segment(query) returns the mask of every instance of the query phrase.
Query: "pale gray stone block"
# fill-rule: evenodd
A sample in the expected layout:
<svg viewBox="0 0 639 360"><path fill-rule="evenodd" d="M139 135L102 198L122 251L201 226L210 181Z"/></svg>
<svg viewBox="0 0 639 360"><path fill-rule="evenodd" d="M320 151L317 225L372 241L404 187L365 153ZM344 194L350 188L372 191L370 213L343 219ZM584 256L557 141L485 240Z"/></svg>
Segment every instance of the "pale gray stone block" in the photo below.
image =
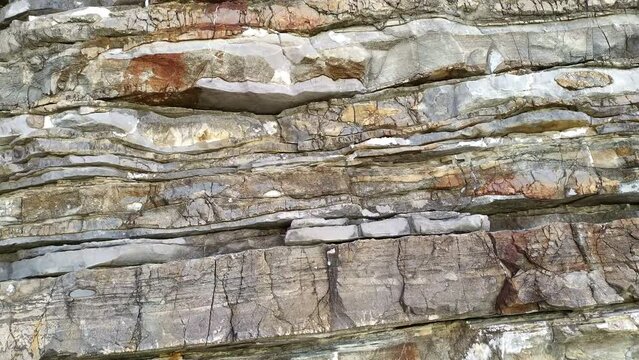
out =
<svg viewBox="0 0 639 360"><path fill-rule="evenodd" d="M394 237L408 235L412 232L407 218L394 218L377 221L362 223L360 226L361 232L363 237L371 237L375 238Z"/></svg>
<svg viewBox="0 0 639 360"><path fill-rule="evenodd" d="M311 227L335 226L347 225L349 220L345 218L337 219L312 218L311 218L306 218L302 219L297 219L293 220L290 227L291 229Z"/></svg>
<svg viewBox="0 0 639 360"><path fill-rule="evenodd" d="M463 233L484 230L489 230L490 224L487 216L483 215L470 215L447 219L437 220L430 219L422 215L415 214L410 216L416 233L425 235L436 234Z"/></svg>
<svg viewBox="0 0 639 360"><path fill-rule="evenodd" d="M338 242L352 240L359 238L359 230L357 225L349 225L345 226L335 226L313 227L294 229L288 231L285 238L285 243L289 245L304 244L310 244L322 242Z"/></svg>

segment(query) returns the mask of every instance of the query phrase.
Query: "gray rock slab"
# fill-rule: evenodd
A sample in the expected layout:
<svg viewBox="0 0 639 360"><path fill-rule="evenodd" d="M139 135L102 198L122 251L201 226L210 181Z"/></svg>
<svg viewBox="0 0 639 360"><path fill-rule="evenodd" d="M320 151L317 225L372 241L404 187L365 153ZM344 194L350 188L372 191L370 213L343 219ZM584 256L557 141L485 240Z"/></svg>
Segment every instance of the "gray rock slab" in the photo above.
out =
<svg viewBox="0 0 639 360"><path fill-rule="evenodd" d="M205 78L198 80L197 85L201 92L198 102L198 107L219 109L227 111L248 111L258 114L276 114L282 111L308 102L322 100L337 97L345 97L364 92L365 88L359 79L343 79L333 80L325 76L320 76L310 80L288 85L254 82L250 81L238 82L229 82L215 78Z"/></svg>
<svg viewBox="0 0 639 360"><path fill-rule="evenodd" d="M347 225L349 220L345 218L339 219L310 218L305 218L303 219L296 219L292 221L290 228L293 229L311 227L334 226L338 226Z"/></svg>
<svg viewBox="0 0 639 360"><path fill-rule="evenodd" d="M363 237L371 237L375 238L392 237L407 235L411 233L410 225L407 219L398 217L379 221L368 222L360 224L361 233Z"/></svg>
<svg viewBox="0 0 639 360"><path fill-rule="evenodd" d="M410 216L416 233L418 234L431 235L438 234L463 233L490 229L490 225L488 217L484 215L473 215L463 216L456 218L437 220L430 219L424 215L416 214Z"/></svg>
<svg viewBox="0 0 639 360"><path fill-rule="evenodd" d="M102 266L128 266L149 263L164 263L172 260L185 259L202 256L201 250L195 247L168 241L164 244L156 240L151 243L143 243L143 242L83 249L77 250L48 253L35 257L12 262L6 273L0 272L0 280L17 279L40 276L51 276L76 271L81 269Z"/></svg>
<svg viewBox="0 0 639 360"><path fill-rule="evenodd" d="M441 220L446 219L457 218L463 215L467 215L468 214L452 211L426 211L413 214L403 214L399 216L406 217L410 217L414 215L418 215L424 218L434 220Z"/></svg>
<svg viewBox="0 0 639 360"><path fill-rule="evenodd" d="M349 225L345 226L333 226L313 227L294 229L288 231L285 238L285 243L289 245L306 244L310 244L324 242L338 242L352 240L359 238L359 230L357 225Z"/></svg>

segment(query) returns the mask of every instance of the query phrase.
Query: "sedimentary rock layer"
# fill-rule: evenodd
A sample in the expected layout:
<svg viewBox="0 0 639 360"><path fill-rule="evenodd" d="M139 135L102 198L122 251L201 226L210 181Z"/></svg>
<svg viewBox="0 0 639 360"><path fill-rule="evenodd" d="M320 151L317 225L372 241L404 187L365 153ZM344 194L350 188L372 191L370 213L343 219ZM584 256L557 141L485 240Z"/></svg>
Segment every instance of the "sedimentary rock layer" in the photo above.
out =
<svg viewBox="0 0 639 360"><path fill-rule="evenodd" d="M161 355L150 355L139 357L143 359L189 358L204 359L234 359L240 356L244 359L293 359L302 358L328 360L336 358L357 359L487 359L496 358L557 359L570 358L594 360L604 358L624 359L637 357L637 311L632 309L615 307L612 311L601 310L583 313L578 316L568 316L564 313L533 315L495 320L479 320L444 322L381 332L371 331L320 339L301 337L282 344L248 346L238 349L226 347L187 351L179 350L167 351Z"/></svg>
<svg viewBox="0 0 639 360"><path fill-rule="evenodd" d="M19 354L73 354L77 356L133 352L196 345L207 345L293 335L317 334L379 326L397 326L436 320L527 313L534 311L577 309L635 301L638 297L636 275L637 260L631 251L639 234L638 218L597 225L557 223L529 230L470 233L461 235L402 237L396 239L362 240L344 244L301 247L276 247L186 261L123 268L77 271L55 278L3 282L0 291L5 309L2 319L7 325L4 351L7 359Z"/></svg>
<svg viewBox="0 0 639 360"><path fill-rule="evenodd" d="M387 26L381 31L373 27L328 31L309 37L292 34L249 29L231 38L181 41L156 41L127 46L123 43L90 44L89 39L64 39L72 44L62 44L51 53L52 47L31 49L18 40L21 29L5 29L5 47L0 49L0 58L11 64L17 56L30 56L42 60L20 65L20 74L8 71L0 73L0 80L8 84L3 88L0 110L19 110L25 107L40 107L69 102L85 102L122 100L139 103L262 113L276 113L293 106L327 98L344 97L400 85L488 74L517 69L535 69L592 62L610 62L619 66L630 66L636 63L634 40L637 36L637 15L624 14L549 23L503 26L474 26L437 18L418 19ZM54 22L75 22L79 18L111 20L110 11L101 7L99 11L70 12ZM609 79L595 86L600 87L613 82ZM41 79L37 84L30 79Z"/></svg>
<svg viewBox="0 0 639 360"><path fill-rule="evenodd" d="M632 359L639 356L637 257L639 234L639 63L639 18L634 1L296 1L122 1L0 0L0 360L33 359L476 359Z"/></svg>

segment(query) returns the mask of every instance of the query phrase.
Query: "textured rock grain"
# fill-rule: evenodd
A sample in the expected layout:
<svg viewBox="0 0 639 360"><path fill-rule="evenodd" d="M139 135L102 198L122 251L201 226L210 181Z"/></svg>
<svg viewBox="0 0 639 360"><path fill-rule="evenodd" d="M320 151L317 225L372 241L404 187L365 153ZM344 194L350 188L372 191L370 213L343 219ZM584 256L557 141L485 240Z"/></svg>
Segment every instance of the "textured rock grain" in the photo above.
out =
<svg viewBox="0 0 639 360"><path fill-rule="evenodd" d="M256 1L0 0L0 360L137 359L573 359L639 359L638 267L639 221L639 18L636 1L433 1L273 0Z"/></svg>

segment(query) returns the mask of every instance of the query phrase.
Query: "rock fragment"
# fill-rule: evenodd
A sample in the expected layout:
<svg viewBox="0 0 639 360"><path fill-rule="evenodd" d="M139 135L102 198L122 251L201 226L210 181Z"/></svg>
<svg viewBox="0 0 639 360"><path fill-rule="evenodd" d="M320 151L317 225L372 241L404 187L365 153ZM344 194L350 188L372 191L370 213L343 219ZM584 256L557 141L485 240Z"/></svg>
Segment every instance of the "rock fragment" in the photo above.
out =
<svg viewBox="0 0 639 360"><path fill-rule="evenodd" d="M597 87L604 87L613 83L613 79L607 74L601 72L589 70L571 71L562 73L555 77L555 81L561 86L569 90L579 90Z"/></svg>
<svg viewBox="0 0 639 360"><path fill-rule="evenodd" d="M466 214L455 218L443 219L431 219L427 214L415 214L409 215L416 233L426 235L461 233L483 230L488 231L490 228L490 223L488 217L484 215L472 215Z"/></svg>
<svg viewBox="0 0 639 360"><path fill-rule="evenodd" d="M334 219L312 218L304 218L302 219L297 219L293 220L290 226L291 229L294 229L308 227L335 226L339 226L348 224L348 219Z"/></svg>
<svg viewBox="0 0 639 360"><path fill-rule="evenodd" d="M400 217L377 221L365 222L360 224L361 233L363 237L384 238L401 236L410 234L411 232L410 226L408 220L401 217Z"/></svg>
<svg viewBox="0 0 639 360"><path fill-rule="evenodd" d="M285 243L289 245L296 245L311 244L319 242L341 242L360 238L358 226L354 225L347 225L345 226L332 226L310 227L292 229L287 232L285 239Z"/></svg>

